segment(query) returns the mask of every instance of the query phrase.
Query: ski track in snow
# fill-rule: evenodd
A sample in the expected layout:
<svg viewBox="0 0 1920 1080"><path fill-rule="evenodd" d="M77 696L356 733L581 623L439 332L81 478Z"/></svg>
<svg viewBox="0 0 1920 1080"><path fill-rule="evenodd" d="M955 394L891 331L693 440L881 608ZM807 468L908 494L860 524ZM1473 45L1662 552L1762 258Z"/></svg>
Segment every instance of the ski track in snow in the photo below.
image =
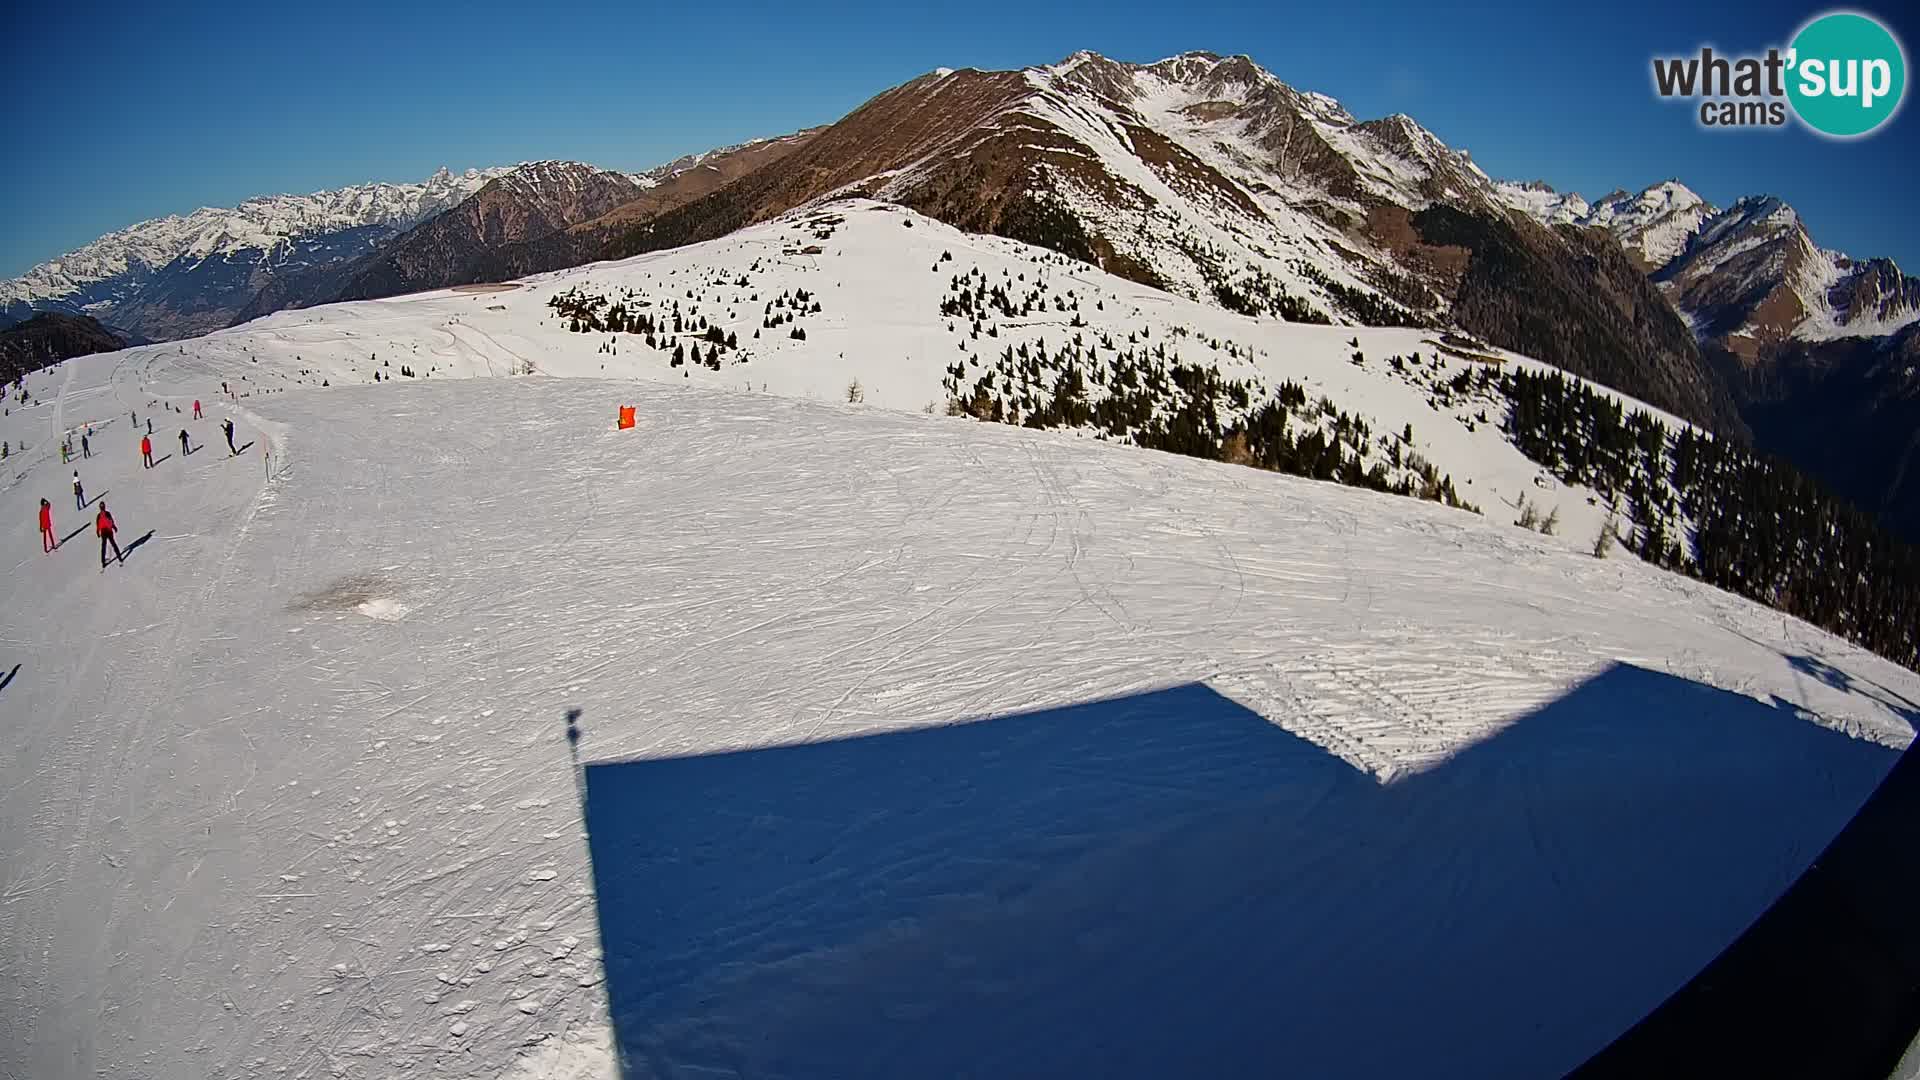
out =
<svg viewBox="0 0 1920 1080"><path fill-rule="evenodd" d="M597 1077L613 1073L592 878L564 715L579 708L585 762L707 754L962 722L1200 682L1384 782L1427 771L1620 660L1797 709L1813 722L1895 749L1906 746L1920 679L1799 622L1625 557L1594 561L1559 541L1430 504L1035 431L672 382L444 379L217 400L217 381L257 370L191 342L68 362L56 397L0 421L7 439L34 443L0 496L16 552L34 544L33 509L45 494L62 536L79 526L53 444L62 425L96 424L87 489L111 503L126 543L155 531L122 565L96 573L91 530L8 573L4 665L21 669L0 695L0 1072L7 1075ZM185 425L203 449L142 472L125 418L152 414L160 446ZM450 338L497 363L544 353L502 328ZM937 836L892 870L907 883L941 862ZM1857 775L1828 794L1845 813L1868 795ZM217 425L227 415L251 450L229 459ZM1813 679L1788 660L1809 654L1848 679ZM1815 851L1773 852L1783 885ZM638 430L612 431L615 405L638 404ZM200 423L150 403L207 403ZM277 479L266 482L260 455L273 447Z"/></svg>

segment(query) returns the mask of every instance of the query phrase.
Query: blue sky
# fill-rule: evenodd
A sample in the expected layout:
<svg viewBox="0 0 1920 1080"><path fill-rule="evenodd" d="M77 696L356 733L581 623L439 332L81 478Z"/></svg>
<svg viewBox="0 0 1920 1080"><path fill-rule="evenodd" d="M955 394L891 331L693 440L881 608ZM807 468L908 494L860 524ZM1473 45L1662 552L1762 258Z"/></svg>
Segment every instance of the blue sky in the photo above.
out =
<svg viewBox="0 0 1920 1080"><path fill-rule="evenodd" d="M1542 180L1592 196L1676 176L1718 204L1746 193L1777 193L1799 208L1818 242L1860 256L1885 255L1920 273L1920 218L1912 204L1920 110L1910 106L1872 138L1841 144L1799 131L1702 132L1688 106L1655 100L1647 71L1652 55L1684 55L1707 43L1732 53L1781 44L1821 6L1617 3L1584 10L1544 4L1458 13L1430 3L1317 5L1294 13L1277 4L1117 3L1066 7L988 2L919 11L912 4L473 4L412 14L377 4L281 5L214 1L207 4L70 4L14 19L1 69L11 148L0 174L0 274L8 275L136 220L277 192L426 177L432 170L565 157L617 168L642 168L692 151L835 120L877 92L937 66L1002 68L1054 61L1085 47L1122 59L1149 60L1191 49L1248 54L1293 86L1333 94L1360 118L1405 111L1499 177ZM1920 22L1868 4L1914 50Z"/></svg>

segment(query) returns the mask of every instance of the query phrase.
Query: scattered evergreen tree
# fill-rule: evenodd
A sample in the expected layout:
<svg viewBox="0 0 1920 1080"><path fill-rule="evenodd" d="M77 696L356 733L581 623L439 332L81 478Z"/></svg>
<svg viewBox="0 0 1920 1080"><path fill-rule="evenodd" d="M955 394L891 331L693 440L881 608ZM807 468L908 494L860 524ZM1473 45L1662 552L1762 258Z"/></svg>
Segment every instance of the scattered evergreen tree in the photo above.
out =
<svg viewBox="0 0 1920 1080"><path fill-rule="evenodd" d="M1617 518L1610 513L1597 533L1592 550L1594 558L1605 558L1615 540L1618 526Z"/></svg>
<svg viewBox="0 0 1920 1080"><path fill-rule="evenodd" d="M1515 523L1519 526L1530 531L1536 529L1539 523L1539 516L1537 508L1530 501L1527 495L1523 492L1519 505L1519 517Z"/></svg>

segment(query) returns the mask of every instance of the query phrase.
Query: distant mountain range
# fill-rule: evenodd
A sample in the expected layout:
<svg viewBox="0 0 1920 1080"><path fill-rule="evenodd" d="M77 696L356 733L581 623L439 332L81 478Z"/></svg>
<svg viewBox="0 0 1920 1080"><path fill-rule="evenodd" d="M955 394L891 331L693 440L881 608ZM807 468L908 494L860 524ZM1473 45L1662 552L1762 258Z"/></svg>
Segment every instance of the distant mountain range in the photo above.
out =
<svg viewBox="0 0 1920 1080"><path fill-rule="evenodd" d="M135 224L0 284L0 322L17 321L42 310L95 317L128 341L168 340L202 334L286 308L388 295L509 276L496 256L534 239L611 214L656 211L704 193L739 174L738 162L765 163L789 137L690 155L644 173L622 173L576 162L542 161L454 174L444 168L418 185L375 183L305 195L253 198L231 209L206 209Z"/></svg>
<svg viewBox="0 0 1920 1080"><path fill-rule="evenodd" d="M1501 186L1508 202L1544 222L1605 227L1652 278L1693 329L1702 355L1728 389L1759 446L1788 457L1908 537L1920 538L1920 328L1920 282L1886 259L1861 260L1817 246L1794 208L1771 196L1746 197L1721 210L1675 181L1666 181L1634 196L1619 191L1595 203L1536 184Z"/></svg>
<svg viewBox="0 0 1920 1080"><path fill-rule="evenodd" d="M828 127L715 151L633 175L573 162L546 162L300 196L278 196L133 226L0 285L0 310L15 318L39 309L84 313L128 334L159 339L193 335L283 308L519 276L713 238L812 201L852 193L898 202L963 228L1037 243L1165 290L1261 317L1357 324L1451 325L1591 377L1732 438L1788 454L1910 536L1920 536L1920 394L1913 371L1920 284L1886 260L1860 260L1818 248L1793 209L1767 196L1716 209L1676 180L1591 201L1538 184L1497 181L1406 115L1359 121L1329 96L1293 89L1247 58L1193 52L1144 66L1081 52L1057 64L1014 71L938 70L884 92Z"/></svg>
<svg viewBox="0 0 1920 1080"><path fill-rule="evenodd" d="M17 321L38 310L90 315L107 325L153 341L192 336L223 327L261 291L280 278L318 274L347 265L418 224L462 202L504 171L497 169L453 174L443 170L419 184L372 183L306 195L276 195L251 199L231 209L204 208L187 215L149 220L109 234L0 285L0 315Z"/></svg>

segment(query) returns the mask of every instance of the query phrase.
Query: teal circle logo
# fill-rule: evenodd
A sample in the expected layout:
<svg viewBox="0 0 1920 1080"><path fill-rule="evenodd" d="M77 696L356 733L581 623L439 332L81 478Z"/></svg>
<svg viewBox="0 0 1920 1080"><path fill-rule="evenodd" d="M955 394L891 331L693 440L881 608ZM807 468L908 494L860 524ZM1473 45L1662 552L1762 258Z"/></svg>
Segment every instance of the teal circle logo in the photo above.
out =
<svg viewBox="0 0 1920 1080"><path fill-rule="evenodd" d="M1883 125L1899 108L1905 89L1906 62L1900 43L1886 27L1870 16L1849 12L1837 12L1817 17L1801 29L1791 43L1787 92L1794 111L1813 130L1832 137L1849 138L1866 134Z"/></svg>

